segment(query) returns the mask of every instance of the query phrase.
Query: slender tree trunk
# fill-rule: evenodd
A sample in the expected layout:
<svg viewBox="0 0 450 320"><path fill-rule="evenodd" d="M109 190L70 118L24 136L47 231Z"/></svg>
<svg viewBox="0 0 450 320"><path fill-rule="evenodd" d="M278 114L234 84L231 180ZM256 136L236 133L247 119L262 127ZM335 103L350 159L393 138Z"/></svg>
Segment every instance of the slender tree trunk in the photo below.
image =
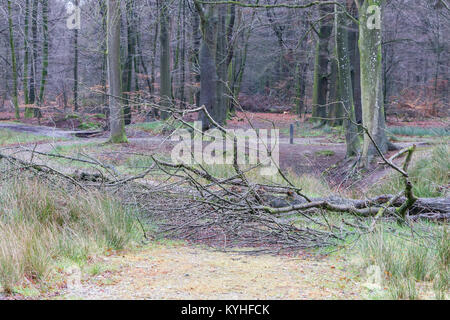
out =
<svg viewBox="0 0 450 320"><path fill-rule="evenodd" d="M136 42L137 54L137 58L140 62L135 62L136 64L140 63L143 72L145 76L146 81L149 93L152 93L152 89L153 85L148 73L147 65L145 64L144 57L142 50L140 38L140 33L137 27L136 28Z"/></svg>
<svg viewBox="0 0 450 320"><path fill-rule="evenodd" d="M108 61L107 63L108 58L107 53L107 7L106 0L100 0L100 14L102 18L102 28L104 39L101 45L102 61L102 65L101 84L103 93L102 96L102 104L104 107L107 103L108 96L107 95L107 75L108 71L107 69Z"/></svg>
<svg viewBox="0 0 450 320"><path fill-rule="evenodd" d="M368 7L372 5L378 6L381 13L382 0L365 0L359 9L359 42L360 56L361 78L362 111L363 123L374 140L381 152L386 152L388 149L388 143L385 131L384 104L382 78L382 30L370 24L373 13L368 13ZM368 135L364 133L364 139L361 162L364 167L368 167L371 159L377 153L376 149ZM380 26L382 26L381 17L380 13Z"/></svg>
<svg viewBox="0 0 450 320"><path fill-rule="evenodd" d="M26 0L25 8L25 12L24 35L24 53L23 76L23 84L24 98L24 102L26 106L29 104L28 78L29 58L29 45L28 41L29 31L30 6L30 0ZM28 108L27 106L26 109L25 113L27 112Z"/></svg>
<svg viewBox="0 0 450 320"><path fill-rule="evenodd" d="M196 0L194 0L195 4L200 15L201 21L202 42L201 44L199 61L200 63L200 78L201 82L200 97L200 105L204 105L209 114L217 121L216 115L217 107L217 88L218 80L216 62L218 22L217 7L214 5L209 5L206 12L203 11L200 3ZM199 117L202 122L202 129L205 130L211 127L211 124L205 112L201 112Z"/></svg>
<svg viewBox="0 0 450 320"><path fill-rule="evenodd" d="M115 143L123 143L127 141L124 124L123 109L120 102L121 94L120 53L120 0L108 0L107 17L107 35L108 69L109 91L110 119L110 142Z"/></svg>
<svg viewBox="0 0 450 320"><path fill-rule="evenodd" d="M73 70L74 80L73 90L74 104L74 112L78 111L78 54L79 56L78 47L78 30L76 27L74 30L74 66ZM78 0L75 0L75 6L78 6Z"/></svg>
<svg viewBox="0 0 450 320"><path fill-rule="evenodd" d="M356 23L352 21L348 32L351 67L351 71L353 92L353 97L355 108L355 115L357 123L361 124L362 122L361 90L360 71L360 59L358 43L359 31L359 27ZM358 17L358 11L354 2L351 2L348 7L348 11L354 16Z"/></svg>
<svg viewBox="0 0 450 320"><path fill-rule="evenodd" d="M156 20L154 29L155 29L154 37L153 42L153 48L151 62L151 84L150 93L153 94L155 90L154 89L154 85L156 81L156 75L155 77L156 67L157 46L159 34L159 22L157 21ZM157 1L157 9L159 12L159 1Z"/></svg>
<svg viewBox="0 0 450 320"><path fill-rule="evenodd" d="M172 103L171 86L170 57L170 47L169 20L168 7L169 1L162 1L160 4L160 25L161 29L160 36L160 51L161 49L160 58L160 88L161 106L165 109L171 107ZM167 119L169 115L167 111L161 111L161 117L163 120Z"/></svg>
<svg viewBox="0 0 450 320"><path fill-rule="evenodd" d="M306 112L305 95L306 89L306 84L307 76L306 78L307 67L307 63L302 62L298 62L300 63L297 63L297 68L296 72L297 76L296 100L296 111L299 116L299 117Z"/></svg>
<svg viewBox="0 0 450 320"><path fill-rule="evenodd" d="M327 113L328 121L327 121L330 126L340 126L342 123L342 106L340 102L339 104L340 98L340 94L339 87L340 83L338 71L338 64L336 50L335 50L335 56L331 59L330 66L329 92L328 99L328 111Z"/></svg>
<svg viewBox="0 0 450 320"><path fill-rule="evenodd" d="M242 31L241 35L242 43L244 47L239 50L239 54L235 55L233 65L230 69L231 87L233 91L233 96L238 99L241 90L241 86L246 66L248 49L249 45L249 41L252 31L251 26L246 33ZM235 103L233 102L230 107L230 112L232 115L235 111ZM242 11L238 11L238 20L241 21L242 19ZM256 14L255 10L252 14L251 22L253 22Z"/></svg>
<svg viewBox="0 0 450 320"><path fill-rule="evenodd" d="M124 121L125 125L131 124L131 116L132 118L131 110L130 101L132 97L131 93L131 89L133 68L133 62L135 55L135 50L136 46L135 35L133 26L135 17L134 16L134 0L126 0L126 13L127 35L127 56L124 70L123 71L123 84L124 88L123 92L124 104Z"/></svg>
<svg viewBox="0 0 450 320"><path fill-rule="evenodd" d="M224 124L226 120L227 114L227 107L228 103L226 98L227 68L226 62L227 62L226 21L226 16L227 8L225 5L218 5L218 24L216 60L216 65L218 78L217 87L217 103L215 113L215 118L219 124Z"/></svg>
<svg viewBox="0 0 450 320"><path fill-rule="evenodd" d="M40 87L39 98L38 103L41 107L44 102L44 95L47 77L48 71L48 62L49 64L48 57L49 46L48 31L48 0L42 0L42 17L43 39L43 51L42 58L43 56L42 65L41 82ZM41 114L39 110L35 116L40 116Z"/></svg>
<svg viewBox="0 0 450 320"><path fill-rule="evenodd" d="M191 69L195 72L190 72L195 74L194 77L194 83L199 84L200 82L200 74L198 71L200 65L199 60L199 55L201 39L200 28L200 18L198 13L193 13L192 28L193 47L191 55ZM195 85L193 91L194 101L198 108L200 105L200 90Z"/></svg>
<svg viewBox="0 0 450 320"><path fill-rule="evenodd" d="M328 6L320 6L319 9L321 19L319 33L319 38L316 47L316 53L314 71L313 94L312 104L313 109L312 114L312 120L324 123L327 116L326 114L326 110L328 86L328 82L329 42L332 30L332 18L329 13L332 13L332 7Z"/></svg>
<svg viewBox="0 0 450 320"><path fill-rule="evenodd" d="M359 145L358 141L353 93L352 82L350 68L350 63L348 39L348 30L349 24L347 16L342 13L338 13L335 15L336 45L336 57L337 64L339 97L342 102L340 109L344 108L345 121L344 121L346 132L347 157L355 156L358 152ZM338 11L337 5L335 6L337 13Z"/></svg>
<svg viewBox="0 0 450 320"><path fill-rule="evenodd" d="M18 100L18 92L17 71L16 58L15 49L14 38L12 18L12 13L11 2L12 1L8 0L7 5L8 3L8 14L9 34L9 38L11 54L13 85L13 90L12 95L13 103L15 111L15 115L16 119L20 119L20 114Z"/></svg>
<svg viewBox="0 0 450 320"><path fill-rule="evenodd" d="M30 85L29 92L29 104L35 104L36 100L36 83L37 79L36 78L38 61L37 44L37 33L38 29L37 26L38 12L38 8L39 0L33 0L33 5L31 19L32 25L31 30L32 28L32 59L30 80L29 87ZM27 108L25 114L25 118L29 118L33 117L35 108Z"/></svg>
<svg viewBox="0 0 450 320"><path fill-rule="evenodd" d="M181 105L184 109L185 103L185 99L186 101L185 95L186 87L185 89L186 83L186 68L185 70L186 64L186 1L182 1L182 18L181 25L182 23L181 50L181 56L180 60L181 68L180 91L180 99Z"/></svg>

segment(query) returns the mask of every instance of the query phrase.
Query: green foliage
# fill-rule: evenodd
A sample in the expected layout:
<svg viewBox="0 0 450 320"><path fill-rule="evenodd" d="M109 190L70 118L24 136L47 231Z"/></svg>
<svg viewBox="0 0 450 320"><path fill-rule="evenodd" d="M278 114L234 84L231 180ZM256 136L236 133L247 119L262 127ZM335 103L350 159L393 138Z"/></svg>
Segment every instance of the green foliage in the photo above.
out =
<svg viewBox="0 0 450 320"><path fill-rule="evenodd" d="M416 197L444 197L449 191L445 188L449 185L450 160L450 147L447 145L441 145L434 148L431 155L427 156L416 161L409 172L414 188L412 189ZM400 175L401 174L394 173L379 184L372 188L371 193L376 194L394 194L404 189L404 182Z"/></svg>
<svg viewBox="0 0 450 320"><path fill-rule="evenodd" d="M432 282L436 297L444 298L449 289L450 236L446 225L436 225L428 223L420 223L414 227L425 231L422 236L416 236L416 239L398 236L403 232L410 232L407 228L389 224L381 224L376 232L364 236L358 243L358 251L364 262L364 267L375 265L382 269L391 298L398 299L416 299L417 295L415 282L419 281ZM397 230L397 234L392 233L393 229Z"/></svg>
<svg viewBox="0 0 450 320"><path fill-rule="evenodd" d="M389 295L391 299L399 300L403 300L407 299L412 300L417 300L416 282L412 279L399 279L395 278L390 281L389 291Z"/></svg>
<svg viewBox="0 0 450 320"><path fill-rule="evenodd" d="M79 129L84 130L98 129L102 127L97 123L91 122L82 122L78 127Z"/></svg>
<svg viewBox="0 0 450 320"><path fill-rule="evenodd" d="M32 142L49 140L52 138L30 134L29 134L17 132L11 130L5 129L0 129L0 146L8 145L9 144L28 143Z"/></svg>
<svg viewBox="0 0 450 320"><path fill-rule="evenodd" d="M316 151L315 154L317 156L330 157L335 155L335 152L331 150L319 150L321 151Z"/></svg>
<svg viewBox="0 0 450 320"><path fill-rule="evenodd" d="M165 122L163 121L152 121L154 122L149 122L137 123L132 125L133 128L141 129L141 130L155 134L159 134L163 132L162 131L165 125Z"/></svg>
<svg viewBox="0 0 450 320"><path fill-rule="evenodd" d="M387 128L387 134L398 135L410 136L427 137L435 137L450 136L450 132L448 129L440 127L432 128L415 127L407 126L395 126Z"/></svg>
<svg viewBox="0 0 450 320"><path fill-rule="evenodd" d="M107 250L118 250L127 247L140 240L142 236L142 232L135 218L135 212L122 206L116 201L98 193L85 194L80 192L69 194L59 189L52 189L40 182L33 180L15 181L7 185L0 186L0 254L0 284L6 292L12 292L15 286L19 284L26 278L38 281L44 280L53 266L61 259L68 259L78 264L83 264L90 254L103 252Z"/></svg>
<svg viewBox="0 0 450 320"><path fill-rule="evenodd" d="M75 114L67 114L64 118L65 120L76 119L80 119L81 117L79 115Z"/></svg>
<svg viewBox="0 0 450 320"><path fill-rule="evenodd" d="M132 125L131 127L145 131L155 135L164 133L165 130L174 130L180 128L188 129L189 130L193 130L188 126L183 124L176 121L172 118L170 118L164 121L157 121L138 123ZM189 122L189 123L192 127L194 124L193 122Z"/></svg>

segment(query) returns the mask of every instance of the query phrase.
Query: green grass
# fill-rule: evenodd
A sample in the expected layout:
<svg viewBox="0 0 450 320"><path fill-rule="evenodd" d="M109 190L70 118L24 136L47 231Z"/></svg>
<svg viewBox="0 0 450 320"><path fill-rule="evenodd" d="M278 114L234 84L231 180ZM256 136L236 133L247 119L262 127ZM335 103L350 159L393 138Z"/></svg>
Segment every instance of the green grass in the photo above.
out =
<svg viewBox="0 0 450 320"><path fill-rule="evenodd" d="M45 282L52 269L57 265L59 260L69 260L76 264L83 265L91 254L101 254L109 250L118 250L131 246L142 239L142 232L135 218L136 213L132 210L124 207L115 200L97 192L84 193L73 191L69 193L57 187L53 188L35 180L12 181L0 186L0 284L5 291L11 293L27 279L31 279L35 282Z"/></svg>
<svg viewBox="0 0 450 320"><path fill-rule="evenodd" d="M414 161L409 173L413 186L413 192L418 197L445 197L448 193L450 165L450 147L447 145L439 145L432 150L431 154ZM375 195L384 194L394 194L404 189L404 183L400 174L394 173L372 188L370 193Z"/></svg>
<svg viewBox="0 0 450 320"><path fill-rule="evenodd" d="M138 129L154 134L159 134L163 133L164 129L173 129L182 128L189 129L189 127L180 122L173 120L175 119L169 118L168 120L164 121L157 121L138 123L131 125L132 128ZM193 125L193 122L189 122L190 125Z"/></svg>
<svg viewBox="0 0 450 320"><path fill-rule="evenodd" d="M315 154L317 156L330 157L335 155L335 152L331 150L319 150L321 151L316 151Z"/></svg>
<svg viewBox="0 0 450 320"><path fill-rule="evenodd" d="M435 137L450 136L450 130L441 127L431 128L416 127L408 126L394 126L388 128L387 131L388 134L397 135L409 136L428 137Z"/></svg>
<svg viewBox="0 0 450 320"><path fill-rule="evenodd" d="M340 128L334 128L327 125L318 128L314 128L313 124L307 123L300 123L298 126L294 124L294 136L296 137L303 138L314 137L329 136L334 134L338 135L342 134ZM290 130L289 125L288 127L280 128L280 134L286 135L290 135Z"/></svg>
<svg viewBox="0 0 450 320"><path fill-rule="evenodd" d="M49 141L53 139L51 138L32 134L28 134L14 131L6 129L0 129L0 146L4 146L12 144L19 144L30 143L40 141Z"/></svg>
<svg viewBox="0 0 450 320"><path fill-rule="evenodd" d="M155 133L161 133L163 128L164 128L164 122L162 121L152 121L154 122L149 122L139 123L133 124L132 127L135 128L140 129L147 132Z"/></svg>
<svg viewBox="0 0 450 320"><path fill-rule="evenodd" d="M395 224L384 223L379 225L377 230L373 233L363 236L361 240L357 242L358 253L363 262L363 267L376 266L381 267L383 283L388 287L389 297L395 299L417 299L416 282L430 283L434 294L434 298L444 298L449 291L450 241L450 236L447 224L442 225L422 222L415 225L414 227L423 231L421 236L409 237L405 236L411 231L406 227L401 227Z"/></svg>
<svg viewBox="0 0 450 320"><path fill-rule="evenodd" d="M84 130L90 130L97 129L101 128L101 125L97 123L86 121L88 122L82 122L78 127L79 129Z"/></svg>

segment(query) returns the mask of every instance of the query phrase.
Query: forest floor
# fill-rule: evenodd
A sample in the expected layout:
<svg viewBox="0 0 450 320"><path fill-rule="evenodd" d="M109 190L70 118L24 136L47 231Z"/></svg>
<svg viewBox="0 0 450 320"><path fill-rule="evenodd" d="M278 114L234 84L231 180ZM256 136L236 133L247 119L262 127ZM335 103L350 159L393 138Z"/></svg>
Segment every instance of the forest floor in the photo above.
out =
<svg viewBox="0 0 450 320"><path fill-rule="evenodd" d="M37 298L54 299L344 299L381 298L386 295L386 289L380 287L375 291L365 288L366 274L353 260L352 255L340 253L324 256L308 252L300 252L290 255L251 255L218 251L204 246L179 242L160 242L124 252L111 252L107 257L93 257L85 268L68 274L67 269L58 269L45 295L39 290L25 289L17 295L3 298L33 299ZM341 134L333 129L313 129L310 124L301 122L293 115L251 114L253 125L257 128L270 128L272 120L281 131L280 152L280 163L282 168L296 173L323 177L333 186L342 184L344 173L325 177L323 173L339 164L345 157L345 145ZM155 151L167 153L172 146L161 133L143 129L138 124L127 128L130 143L113 148L105 145L106 135L87 139L74 138L67 129L8 122L0 122L0 128L15 132L29 134L40 137L31 141L13 143L42 152L50 152L68 147L84 147L96 157L106 157L119 164L129 160L124 158L123 154ZM364 181L355 179L367 187L375 183L391 170L379 166L364 177ZM425 145L435 142L433 138L405 137L395 143L404 146L419 142ZM229 128L250 128L242 113L227 124ZM294 144L289 144L288 129L290 123L297 123ZM65 170L76 169L66 165ZM432 125L441 126L444 121ZM67 284L74 279L74 284Z"/></svg>
<svg viewBox="0 0 450 320"><path fill-rule="evenodd" d="M294 256L250 255L217 251L209 248L179 243L160 243L144 247L133 251L113 254L108 257L98 258L99 274L83 276L81 281L62 290L51 293L47 298L58 299L361 299L363 289L360 284L361 279L350 263L344 259L334 256L325 258L304 253Z"/></svg>

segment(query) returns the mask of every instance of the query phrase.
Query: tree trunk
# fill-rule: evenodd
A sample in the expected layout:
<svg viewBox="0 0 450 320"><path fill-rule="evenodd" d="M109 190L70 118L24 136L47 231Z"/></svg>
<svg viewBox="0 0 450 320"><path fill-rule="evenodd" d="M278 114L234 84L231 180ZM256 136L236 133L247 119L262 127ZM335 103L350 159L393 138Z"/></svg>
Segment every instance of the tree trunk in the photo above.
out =
<svg viewBox="0 0 450 320"><path fill-rule="evenodd" d="M328 101L328 111L327 113L328 121L327 121L330 126L338 126L342 125L342 121L343 109L342 105L340 102L340 97L339 84L340 86L339 78L339 74L337 56L335 52L335 56L331 59L330 68L329 90ZM336 44L335 40L333 44ZM336 48L334 50L336 53Z"/></svg>
<svg viewBox="0 0 450 320"><path fill-rule="evenodd" d="M107 66L107 62L108 58L107 53L107 6L105 0L100 0L100 14L102 18L102 29L104 37L104 40L102 40L101 48L102 58L102 66L101 83L102 91L104 92L102 95L102 104L104 107L107 103L107 72L108 74Z"/></svg>
<svg viewBox="0 0 450 320"><path fill-rule="evenodd" d="M122 143L127 142L124 125L123 110L120 102L121 94L120 55L120 4L119 0L108 0L107 17L107 35L108 69L109 91L110 121L110 142L115 143Z"/></svg>
<svg viewBox="0 0 450 320"><path fill-rule="evenodd" d="M352 82L350 68L350 63L348 39L348 32L349 22L347 16L343 13L337 13L339 9L335 6L336 11L335 20L335 25L336 35L335 39L336 43L336 52L338 75L338 81L339 97L342 103L339 107L344 109L345 120L344 121L346 132L347 157L355 156L358 152L359 145L358 141L353 94Z"/></svg>
<svg viewBox="0 0 450 320"><path fill-rule="evenodd" d="M217 121L216 115L217 103L217 88L218 80L216 62L217 41L218 25L217 7L214 5L210 5L205 13L197 0L193 0L200 15L201 23L202 40L201 44L199 61L200 63L200 105L204 105L209 114ZM201 112L199 118L202 123L202 130L206 130L212 126L205 112Z"/></svg>
<svg viewBox="0 0 450 320"><path fill-rule="evenodd" d="M29 45L28 41L29 29L30 7L30 0L26 0L25 9L24 42L24 52L23 75L23 84L24 98L24 102L26 106L29 104L28 79L29 57ZM28 107L26 107L27 111ZM27 112L26 110L25 113Z"/></svg>
<svg viewBox="0 0 450 320"><path fill-rule="evenodd" d="M32 26L32 59L30 80L29 87L30 85L29 92L29 104L35 104L36 100L36 88L37 60L38 56L37 51L37 35L38 27L37 29L38 8L39 0L34 0L33 5L31 18ZM33 117L34 113L34 108L27 108L25 114L25 118L29 118Z"/></svg>
<svg viewBox="0 0 450 320"><path fill-rule="evenodd" d="M363 124L374 140L381 152L385 153L388 149L387 138L385 132L384 105L382 78L382 55L381 8L382 0L365 0L359 9L359 41L361 80L362 110ZM364 132L364 140L361 161L361 165L367 168L371 160L376 154L376 149L368 135ZM373 18L373 12L367 12L370 5L378 6L380 13L378 18L380 21L380 29L375 25L371 25L371 18Z"/></svg>
<svg viewBox="0 0 450 320"><path fill-rule="evenodd" d="M127 56L124 70L123 71L123 84L124 88L123 92L124 104L124 121L125 125L131 124L131 112L130 101L132 97L131 93L131 89L133 68L133 62L135 55L135 50L136 46L135 35L133 28L134 22L134 0L126 0L126 12L127 34Z"/></svg>
<svg viewBox="0 0 450 320"><path fill-rule="evenodd" d="M218 78L217 87L217 103L215 113L215 118L218 123L222 125L225 123L227 114L227 107L228 103L226 98L227 82L227 64L226 66L227 58L227 44L226 21L226 17L227 7L224 5L220 5L218 8L218 26L217 41L216 64Z"/></svg>
<svg viewBox="0 0 450 320"><path fill-rule="evenodd" d="M326 114L326 110L328 86L328 73L329 51L328 49L330 36L332 31L332 18L330 14L332 11L332 7L328 6L319 6L320 17L321 19L318 40L316 46L316 53L314 69L313 95L312 104L313 109L312 114L312 120L324 123L327 116Z"/></svg>
<svg viewBox="0 0 450 320"><path fill-rule="evenodd" d="M358 43L359 31L359 27L356 23L352 21L348 33L348 37L350 56L351 66L351 70L353 93L353 97L355 108L355 117L357 123L362 124L361 92L360 71L360 59ZM355 3L348 8L348 10L352 15L357 17L358 13Z"/></svg>
<svg viewBox="0 0 450 320"><path fill-rule="evenodd" d="M160 58L160 88L161 106L165 109L170 108L172 104L171 85L170 58L170 44L169 23L168 7L169 1L162 1L160 4L160 26L161 30L160 35L160 51L161 49ZM163 110L161 113L161 118L164 120L168 118L168 112Z"/></svg>
<svg viewBox="0 0 450 320"><path fill-rule="evenodd" d="M74 30L74 66L73 71L74 79L73 77L74 82L73 87L74 110L75 112L78 111L78 53L79 55L78 48L78 30L76 27ZM78 0L75 0L75 6L78 6Z"/></svg>
<svg viewBox="0 0 450 320"><path fill-rule="evenodd" d="M9 38L11 54L11 58L13 83L13 90L12 95L13 103L15 111L15 115L16 119L20 119L20 114L18 100L17 74L16 56L15 52L14 37L13 31L12 14L11 2L12 1L8 0L7 5L8 3L8 16L9 34Z"/></svg>
<svg viewBox="0 0 450 320"><path fill-rule="evenodd" d="M39 98L38 103L41 107L44 102L44 95L47 77L48 71L48 53L49 49L48 28L48 0L42 0L42 17L43 39L43 51L42 58L43 56L42 65L41 82L40 87ZM40 117L41 113L38 109L36 116Z"/></svg>
<svg viewBox="0 0 450 320"><path fill-rule="evenodd" d="M182 27L181 46L181 55L180 62L181 68L180 91L180 101L182 108L184 108L186 100L185 96L186 86L186 69L185 71L186 63L186 9L186 2L182 0L182 18L181 23Z"/></svg>

